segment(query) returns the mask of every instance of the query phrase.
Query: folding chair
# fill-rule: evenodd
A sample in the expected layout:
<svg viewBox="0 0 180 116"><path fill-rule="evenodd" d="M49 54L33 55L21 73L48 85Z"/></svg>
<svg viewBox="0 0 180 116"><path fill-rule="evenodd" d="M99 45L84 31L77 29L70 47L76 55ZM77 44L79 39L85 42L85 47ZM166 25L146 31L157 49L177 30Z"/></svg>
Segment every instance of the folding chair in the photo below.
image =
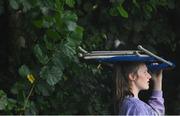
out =
<svg viewBox="0 0 180 116"><path fill-rule="evenodd" d="M171 69L175 67L175 64L160 57L154 54L148 50L144 48L140 45L137 46L138 50L131 50L113 51L94 51L88 52L82 48L80 46L79 48L81 52L79 53L79 57L83 58L85 60L89 60L95 62L104 63L108 63L113 64L117 62L143 62L147 64L148 68L152 71L154 71L162 69Z"/></svg>

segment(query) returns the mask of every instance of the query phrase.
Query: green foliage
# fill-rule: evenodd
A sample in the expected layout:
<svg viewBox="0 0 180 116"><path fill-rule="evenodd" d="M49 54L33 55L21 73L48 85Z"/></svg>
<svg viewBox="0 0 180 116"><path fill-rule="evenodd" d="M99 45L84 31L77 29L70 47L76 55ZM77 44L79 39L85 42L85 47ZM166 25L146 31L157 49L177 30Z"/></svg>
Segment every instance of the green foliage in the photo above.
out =
<svg viewBox="0 0 180 116"><path fill-rule="evenodd" d="M117 7L118 12L119 12L122 17L128 18L128 14L126 10L123 8L122 4L119 4Z"/></svg>
<svg viewBox="0 0 180 116"><path fill-rule="evenodd" d="M26 77L29 73L30 75L30 70L29 69L26 65L22 65L19 69L19 73L22 77Z"/></svg>
<svg viewBox="0 0 180 116"><path fill-rule="evenodd" d="M41 46L37 44L36 46L35 44L34 50L35 54L38 59L38 60L40 63L45 65L45 63L46 65L49 60L48 56L44 53L40 47Z"/></svg>
<svg viewBox="0 0 180 116"><path fill-rule="evenodd" d="M74 0L8 0L11 13L17 14L20 12L19 20L24 22L21 24L20 37L25 35L25 39L27 46L21 50L28 54L22 54L21 60L20 58L19 61L21 65L18 70L21 77L27 77L28 74L32 74L36 82L30 83L28 82L28 78L18 78L13 86L12 84L11 87L10 94L15 95L15 100L8 98L4 92L0 91L1 100L0 105L0 110L2 110L6 113L23 114L113 114L112 95L112 73L110 69L102 66L102 68L98 68L97 64L86 64L78 59L78 45L88 50L98 50L131 49L140 44L151 49L159 46L159 44L168 46L172 51L176 49L175 35L168 24L168 20L165 15L160 12L165 12L170 9L177 7L174 0L112 0L106 1L96 0L92 1ZM121 41L120 46L116 47L114 45L115 40ZM2 11L2 3L0 0L0 15Z"/></svg>
<svg viewBox="0 0 180 116"><path fill-rule="evenodd" d="M4 92L1 90L0 93L0 102L1 100L0 105L0 110L6 109L5 108L7 105L7 98Z"/></svg>
<svg viewBox="0 0 180 116"><path fill-rule="evenodd" d="M74 7L75 1L76 0L65 0L66 4L70 7Z"/></svg>
<svg viewBox="0 0 180 116"><path fill-rule="evenodd" d="M35 3L35 0L33 0L30 2L26 0L9 0L9 4L14 10L18 10L18 9L22 8L23 11L26 12L32 8L33 3Z"/></svg>
<svg viewBox="0 0 180 116"><path fill-rule="evenodd" d="M43 67L42 71L41 69L40 77L46 79L48 84L50 85L54 85L59 82L62 78L62 75L63 73L61 68L57 66L53 66L56 64L53 63L50 67L48 64L48 67ZM55 63L57 63L56 61Z"/></svg>
<svg viewBox="0 0 180 116"><path fill-rule="evenodd" d="M6 93L4 91L0 90L0 109L1 111L5 111L5 113L12 114L11 112L13 109L14 108L15 108L16 101L7 97Z"/></svg>
<svg viewBox="0 0 180 116"><path fill-rule="evenodd" d="M16 0L9 0L9 3L12 8L16 10L19 8L19 5Z"/></svg>

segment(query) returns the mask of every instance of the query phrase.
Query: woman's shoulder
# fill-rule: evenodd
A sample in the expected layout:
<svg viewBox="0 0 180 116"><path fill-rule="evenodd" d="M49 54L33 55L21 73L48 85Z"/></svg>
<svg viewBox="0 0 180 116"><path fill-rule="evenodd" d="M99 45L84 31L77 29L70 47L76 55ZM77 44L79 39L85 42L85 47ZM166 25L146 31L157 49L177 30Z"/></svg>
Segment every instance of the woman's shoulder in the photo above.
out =
<svg viewBox="0 0 180 116"><path fill-rule="evenodd" d="M141 100L139 98L131 97L125 97L124 101L127 102L134 102L132 103L136 102L140 102Z"/></svg>
<svg viewBox="0 0 180 116"><path fill-rule="evenodd" d="M139 107L140 106L144 106L145 103L138 98L132 97L127 97L123 100L123 104L121 105L131 106L135 106Z"/></svg>
<svg viewBox="0 0 180 116"><path fill-rule="evenodd" d="M131 114L129 115L136 114L144 114L142 115L147 114L151 114L153 113L149 112L149 106L145 105L147 104L145 103L139 99L134 97L126 97L123 101L122 105L121 106L120 114Z"/></svg>

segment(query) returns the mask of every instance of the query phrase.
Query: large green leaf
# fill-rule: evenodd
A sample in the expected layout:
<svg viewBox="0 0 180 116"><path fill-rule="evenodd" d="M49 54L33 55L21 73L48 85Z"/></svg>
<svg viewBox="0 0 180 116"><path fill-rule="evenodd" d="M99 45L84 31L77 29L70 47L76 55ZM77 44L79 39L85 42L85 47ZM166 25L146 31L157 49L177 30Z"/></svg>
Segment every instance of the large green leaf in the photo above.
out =
<svg viewBox="0 0 180 116"><path fill-rule="evenodd" d="M118 10L120 15L125 18L128 18L128 13L124 8L122 5L123 4L121 4L117 6L117 10Z"/></svg>
<svg viewBox="0 0 180 116"><path fill-rule="evenodd" d="M47 83L52 86L58 83L62 78L63 73L60 67L55 66L53 65L49 65L51 66L47 66L43 67L40 73L40 77L46 79Z"/></svg>
<svg viewBox="0 0 180 116"><path fill-rule="evenodd" d="M68 38L67 39L69 45L75 47L79 46L79 44L80 44L83 37L83 31L84 31L82 27L79 26L78 25L72 33L71 32Z"/></svg>
<svg viewBox="0 0 180 116"><path fill-rule="evenodd" d="M68 30L70 31L74 31L75 30L77 26L76 22L68 21L66 22Z"/></svg>
<svg viewBox="0 0 180 116"><path fill-rule="evenodd" d="M54 47L54 43L51 39L50 41L45 35L44 40L45 44L47 49L50 50L54 50L55 46Z"/></svg>
<svg viewBox="0 0 180 116"><path fill-rule="evenodd" d="M50 61L54 64L53 65L58 67L59 68L61 69L59 70L64 70L66 62L64 62L63 58L65 58L61 55L64 55L58 52L57 54L56 52L55 56L54 54L52 60Z"/></svg>
<svg viewBox="0 0 180 116"><path fill-rule="evenodd" d="M75 30L71 33L70 34L68 38L67 36L67 41L69 46L73 47L75 50L77 46L78 47L80 44L82 39L83 33L83 28L79 26L77 26Z"/></svg>
<svg viewBox="0 0 180 116"><path fill-rule="evenodd" d="M34 52L37 58L41 64L46 64L49 60L48 55L47 57L46 53L44 53L43 49L39 46L41 45L36 44L34 48Z"/></svg>
<svg viewBox="0 0 180 116"><path fill-rule="evenodd" d="M22 65L19 69L19 72L20 76L25 77L29 74L30 74L30 70L29 69L26 65Z"/></svg>
<svg viewBox="0 0 180 116"><path fill-rule="evenodd" d="M67 56L68 59L69 57L69 60L73 60L74 56L75 58L76 51L74 47L71 42L68 42L64 44L62 48L63 53Z"/></svg>
<svg viewBox="0 0 180 116"><path fill-rule="evenodd" d="M80 26L76 26L75 30L73 30L75 31L70 34L70 38L72 38L79 42L80 43L83 37L83 33L84 29Z"/></svg>

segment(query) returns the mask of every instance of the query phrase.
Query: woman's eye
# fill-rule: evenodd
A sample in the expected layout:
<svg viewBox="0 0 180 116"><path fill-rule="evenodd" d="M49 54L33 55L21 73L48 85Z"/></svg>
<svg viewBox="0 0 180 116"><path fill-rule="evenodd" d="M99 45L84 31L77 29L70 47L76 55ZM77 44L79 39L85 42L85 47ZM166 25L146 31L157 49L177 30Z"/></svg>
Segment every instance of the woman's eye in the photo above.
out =
<svg viewBox="0 0 180 116"><path fill-rule="evenodd" d="M144 74L148 74L147 70L146 72L145 70Z"/></svg>

